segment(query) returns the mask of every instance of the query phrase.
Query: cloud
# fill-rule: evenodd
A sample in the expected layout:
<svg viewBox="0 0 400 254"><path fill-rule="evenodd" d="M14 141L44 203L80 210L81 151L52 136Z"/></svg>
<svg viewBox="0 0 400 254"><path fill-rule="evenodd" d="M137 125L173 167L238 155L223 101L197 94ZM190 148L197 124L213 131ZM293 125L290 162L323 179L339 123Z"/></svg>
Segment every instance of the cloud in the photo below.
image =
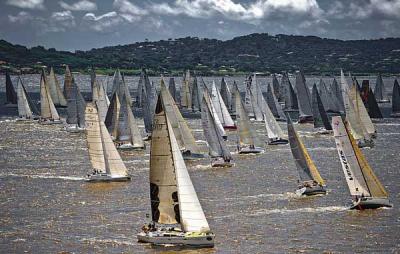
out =
<svg viewBox="0 0 400 254"><path fill-rule="evenodd" d="M29 21L33 19L33 17L28 13L24 11L22 11L17 14L18 15L12 16L14 15L8 15L9 20L11 23L15 23L24 24Z"/></svg>
<svg viewBox="0 0 400 254"><path fill-rule="evenodd" d="M68 4L63 1L60 1L59 4L62 8L67 10L74 11L92 11L97 10L97 6L96 3L86 0L82 0L72 4Z"/></svg>
<svg viewBox="0 0 400 254"><path fill-rule="evenodd" d="M52 14L47 21L45 20L39 19L40 23L40 25L42 28L42 33L53 32L65 32L69 29L74 28L76 25L75 18L72 14L71 11L67 10L68 11L54 12Z"/></svg>
<svg viewBox="0 0 400 254"><path fill-rule="evenodd" d="M43 5L44 0L7 0L6 4L17 7L21 8L32 9L45 9L44 4Z"/></svg>
<svg viewBox="0 0 400 254"><path fill-rule="evenodd" d="M221 14L226 18L236 20L257 20L265 18L276 12L282 12L294 14L307 14L312 16L310 17L318 18L322 15L323 11L319 6L316 0L257 0L247 4L236 3L231 0L177 0L172 4L163 3L159 4L152 4L150 8L153 12L160 14L175 15L185 15L196 18L205 18L216 15Z"/></svg>
<svg viewBox="0 0 400 254"><path fill-rule="evenodd" d="M106 32L110 30L113 27L120 24L123 20L123 19L117 12L113 11L112 11L99 16L94 15L96 14L90 13L86 13L83 18L88 24L89 28L96 31L101 32Z"/></svg>
<svg viewBox="0 0 400 254"><path fill-rule="evenodd" d="M148 14L148 12L146 9L140 8L129 1L127 0L114 0L113 5L113 7L117 9L120 12L124 13L128 13L132 15L143 16Z"/></svg>

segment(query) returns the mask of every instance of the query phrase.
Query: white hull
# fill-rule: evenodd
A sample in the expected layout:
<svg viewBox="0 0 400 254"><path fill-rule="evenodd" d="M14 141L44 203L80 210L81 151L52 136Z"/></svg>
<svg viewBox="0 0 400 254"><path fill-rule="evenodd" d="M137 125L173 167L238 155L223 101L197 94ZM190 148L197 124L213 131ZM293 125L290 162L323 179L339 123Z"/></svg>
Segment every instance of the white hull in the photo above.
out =
<svg viewBox="0 0 400 254"><path fill-rule="evenodd" d="M392 205L387 198L381 198L367 197L363 197L354 202L350 209L364 210L365 209L374 209L382 207L392 207Z"/></svg>
<svg viewBox="0 0 400 254"><path fill-rule="evenodd" d="M300 186L299 189L297 189L295 193L300 196L306 196L321 195L325 195L326 193L326 188L325 190L324 186L316 185L314 186L303 186L305 187Z"/></svg>
<svg viewBox="0 0 400 254"><path fill-rule="evenodd" d="M264 149L259 147L256 147L252 148L248 146L244 147L240 147L239 150L239 154L245 154L256 153L260 153L264 152Z"/></svg>
<svg viewBox="0 0 400 254"><path fill-rule="evenodd" d="M84 132L85 130L85 128L83 128L73 125L67 125L69 126L65 126L64 129L68 132L75 133Z"/></svg>
<svg viewBox="0 0 400 254"><path fill-rule="evenodd" d="M138 242L149 243L156 245L180 245L184 246L201 248L208 247L214 247L214 239L215 235L211 233L204 234L199 234L193 233L193 234L181 232L169 231L156 231L152 232L142 232L137 235Z"/></svg>
<svg viewBox="0 0 400 254"><path fill-rule="evenodd" d="M216 159L211 162L211 166L214 167L232 167L234 164L229 161L225 161L223 158L220 158Z"/></svg>
<svg viewBox="0 0 400 254"><path fill-rule="evenodd" d="M122 144L120 145L116 144L117 149L124 150L140 150L146 148L143 146L133 145L130 143L124 143L126 144Z"/></svg>
<svg viewBox="0 0 400 254"><path fill-rule="evenodd" d="M130 181L130 176L112 176L108 174L104 173L93 173L93 174L86 176L88 177L84 180L87 182L115 182Z"/></svg>
<svg viewBox="0 0 400 254"><path fill-rule="evenodd" d="M40 124L45 125L49 125L60 124L64 123L60 120L49 120L45 119L47 120L40 119L39 122Z"/></svg>

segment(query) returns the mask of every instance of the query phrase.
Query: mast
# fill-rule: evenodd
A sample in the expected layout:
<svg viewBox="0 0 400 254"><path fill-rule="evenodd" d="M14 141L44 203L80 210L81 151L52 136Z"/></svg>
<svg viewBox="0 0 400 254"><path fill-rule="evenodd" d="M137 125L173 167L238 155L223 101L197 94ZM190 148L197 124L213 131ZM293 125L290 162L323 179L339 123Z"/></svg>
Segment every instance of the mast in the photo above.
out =
<svg viewBox="0 0 400 254"><path fill-rule="evenodd" d="M9 72L7 70L6 75L6 103L9 104L17 104L17 95L13 86Z"/></svg>
<svg viewBox="0 0 400 254"><path fill-rule="evenodd" d="M307 151L304 145L298 135L293 125L291 118L287 114L287 124L289 140L290 145L292 154L295 160L296 167L299 173L300 178L303 182L307 181L312 180L316 181L319 185L324 185L325 183L321 176L320 176L319 172Z"/></svg>
<svg viewBox="0 0 400 254"><path fill-rule="evenodd" d="M378 197L387 198L388 194L383 186L372 170L354 139L350 134L347 122L343 122L340 116L334 116L332 119L335 140L338 153L349 189L352 196Z"/></svg>

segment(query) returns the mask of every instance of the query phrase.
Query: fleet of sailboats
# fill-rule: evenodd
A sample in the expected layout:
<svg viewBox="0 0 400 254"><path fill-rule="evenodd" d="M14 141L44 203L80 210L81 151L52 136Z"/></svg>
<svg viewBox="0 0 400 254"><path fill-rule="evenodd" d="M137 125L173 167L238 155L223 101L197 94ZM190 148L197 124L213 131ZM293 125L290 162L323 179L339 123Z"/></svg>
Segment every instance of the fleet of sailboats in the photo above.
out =
<svg viewBox="0 0 400 254"><path fill-rule="evenodd" d="M220 89L218 89L213 81L209 90L201 77L191 76L188 70L183 78L180 107L201 112L201 124L208 147L212 167L234 167L233 157L226 144L227 134L224 129L237 129L237 148L239 154L260 153L265 149L256 146L257 138L251 118L265 123L268 145L285 144L289 143L299 177L299 183L296 194L306 196L326 194L326 184L296 130L288 112L299 110L299 123L312 121L315 128L321 129L328 134L333 130L337 151L352 199L351 209L364 209L384 207L391 207L387 192L368 163L360 148L373 145L372 138L376 136L376 130L371 118L380 114L378 102L386 102L382 76L378 76L375 92L363 86L362 94L356 78L352 78L353 84L349 85L341 70L340 87L335 78L329 89L321 78L318 86L314 84L311 95L302 72L296 73L296 91L291 85L288 75L284 74L280 84L276 76L272 74L272 86L268 83L265 97L255 74L247 79L245 101L241 97L237 84L233 82L232 91L223 77ZM151 136L149 181L150 185L151 222L143 227L137 237L140 242L165 245L169 244L196 247L213 247L215 235L211 230L189 175L184 159L200 159L205 157L197 143L187 122L183 117L177 105L177 92L174 78L170 77L168 89L161 77L159 93L143 69L135 96L135 107L141 108L146 132ZM67 106L66 131L76 132L85 130L89 156L93 171L86 176L86 182L130 181L128 171L117 149L146 149L145 144L132 109L132 98L123 74L118 69L114 74L110 103L105 85L98 81L93 70L91 78L92 101L87 104L68 66L66 66L63 93L60 87L53 69L48 76L42 70L40 82L40 124L63 123L54 105ZM20 77L17 80L17 92L13 88L10 75L6 74L6 88L7 104L17 104L19 120L34 120L39 114ZM400 116L400 87L395 79L392 96L392 116ZM287 137L276 120L287 120ZM334 116L329 122L329 114L336 114L345 112L345 118ZM235 113L236 125L230 114Z"/></svg>

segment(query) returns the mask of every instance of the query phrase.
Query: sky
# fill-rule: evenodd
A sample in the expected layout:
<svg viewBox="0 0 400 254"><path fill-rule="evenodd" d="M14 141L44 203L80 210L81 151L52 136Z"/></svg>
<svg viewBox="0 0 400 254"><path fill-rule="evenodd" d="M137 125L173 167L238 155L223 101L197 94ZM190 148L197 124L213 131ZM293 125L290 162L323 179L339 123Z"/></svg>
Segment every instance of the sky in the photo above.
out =
<svg viewBox="0 0 400 254"><path fill-rule="evenodd" d="M147 39L151 41L189 36L227 40L252 33L307 35L347 40L358 39L372 39L390 37L400 37L400 0L173 0L167 1L153 0L8 0L0 0L0 39L29 47L40 45L49 48L72 51L85 50L107 46L129 44Z"/></svg>

